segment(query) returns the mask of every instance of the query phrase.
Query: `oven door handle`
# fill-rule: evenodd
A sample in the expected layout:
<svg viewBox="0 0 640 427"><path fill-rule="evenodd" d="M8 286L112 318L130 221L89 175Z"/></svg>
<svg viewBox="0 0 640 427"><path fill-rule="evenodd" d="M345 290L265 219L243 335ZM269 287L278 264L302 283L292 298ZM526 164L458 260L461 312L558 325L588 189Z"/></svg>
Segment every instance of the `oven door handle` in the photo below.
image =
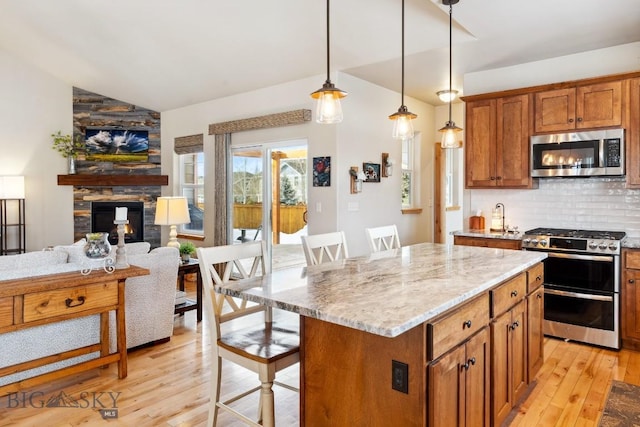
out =
<svg viewBox="0 0 640 427"><path fill-rule="evenodd" d="M598 261L613 262L614 259L613 256L601 255L603 256L597 255L588 255L570 254L551 252L547 253L548 257L570 259L575 259L593 261Z"/></svg>
<svg viewBox="0 0 640 427"><path fill-rule="evenodd" d="M583 299L599 301L609 301L607 302L613 301L613 296L608 296L589 294L573 292L562 291L558 290L545 288L544 292L545 294L562 296L579 298Z"/></svg>

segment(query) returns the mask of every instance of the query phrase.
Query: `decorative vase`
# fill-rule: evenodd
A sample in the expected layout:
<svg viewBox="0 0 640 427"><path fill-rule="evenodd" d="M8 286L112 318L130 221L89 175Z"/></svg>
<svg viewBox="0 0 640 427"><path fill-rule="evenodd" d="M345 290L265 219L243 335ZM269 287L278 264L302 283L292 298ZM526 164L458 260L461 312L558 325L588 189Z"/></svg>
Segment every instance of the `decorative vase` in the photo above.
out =
<svg viewBox="0 0 640 427"><path fill-rule="evenodd" d="M190 260L191 254L181 254L181 258L183 263L188 263Z"/></svg>
<svg viewBox="0 0 640 427"><path fill-rule="evenodd" d="M68 174L76 174L76 168L75 157L71 155L70 154L67 158L68 162Z"/></svg>
<svg viewBox="0 0 640 427"><path fill-rule="evenodd" d="M87 242L84 247L84 251L86 256L91 259L97 259L104 258L108 256L111 250L111 246L108 240L108 233L90 233L86 235Z"/></svg>

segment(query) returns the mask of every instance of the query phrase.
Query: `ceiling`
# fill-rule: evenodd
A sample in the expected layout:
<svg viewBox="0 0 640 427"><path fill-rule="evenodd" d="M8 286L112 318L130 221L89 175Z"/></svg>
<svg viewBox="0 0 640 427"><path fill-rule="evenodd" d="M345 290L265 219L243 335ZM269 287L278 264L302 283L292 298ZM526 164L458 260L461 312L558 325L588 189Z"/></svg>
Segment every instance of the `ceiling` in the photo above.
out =
<svg viewBox="0 0 640 427"><path fill-rule="evenodd" d="M179 1L137 0L0 0L0 48L74 86L156 110L162 111L308 77L321 76L316 87L309 87L309 93L321 87L326 73L326 3L322 0L183 0ZM453 88L461 91L463 74L640 41L640 0L565 0L461 0L453 8ZM399 92L401 83L401 0L334 0L331 4L331 72L338 70ZM448 8L436 0L406 0L405 45L405 94L435 105L440 104L434 92L448 88L449 23Z"/></svg>

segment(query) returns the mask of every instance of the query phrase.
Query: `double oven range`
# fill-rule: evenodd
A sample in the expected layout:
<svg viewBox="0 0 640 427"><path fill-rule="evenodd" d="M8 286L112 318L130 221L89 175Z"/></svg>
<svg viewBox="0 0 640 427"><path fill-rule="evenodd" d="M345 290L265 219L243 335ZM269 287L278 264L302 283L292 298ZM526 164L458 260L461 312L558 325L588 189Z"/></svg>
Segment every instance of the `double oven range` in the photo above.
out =
<svg viewBox="0 0 640 427"><path fill-rule="evenodd" d="M541 228L537 228L524 233L522 243L522 249L548 252L548 258L544 261L545 291L544 314L544 334L616 349L620 349L620 263L621 241L625 236L625 232L618 232Z"/></svg>

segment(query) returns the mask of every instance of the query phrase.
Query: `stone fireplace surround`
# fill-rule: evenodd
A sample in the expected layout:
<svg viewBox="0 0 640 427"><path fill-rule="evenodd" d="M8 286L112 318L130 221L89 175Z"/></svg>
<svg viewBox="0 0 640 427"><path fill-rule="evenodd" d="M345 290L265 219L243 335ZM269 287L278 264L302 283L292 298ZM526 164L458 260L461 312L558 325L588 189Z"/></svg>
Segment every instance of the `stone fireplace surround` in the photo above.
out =
<svg viewBox="0 0 640 427"><path fill-rule="evenodd" d="M77 175L58 175L59 185L73 185L74 213L74 240L79 240L91 231L91 203L96 202L114 202L120 206L127 206L122 203L141 203L143 207L144 241L149 242L152 248L160 246L161 227L154 224L156 200L161 194L161 185L167 185L167 177L161 175L160 125L160 113L149 109L74 87L73 92L73 137L84 136L87 128L135 129L149 131L149 154L147 162L105 162L87 161L80 155L76 163Z"/></svg>

